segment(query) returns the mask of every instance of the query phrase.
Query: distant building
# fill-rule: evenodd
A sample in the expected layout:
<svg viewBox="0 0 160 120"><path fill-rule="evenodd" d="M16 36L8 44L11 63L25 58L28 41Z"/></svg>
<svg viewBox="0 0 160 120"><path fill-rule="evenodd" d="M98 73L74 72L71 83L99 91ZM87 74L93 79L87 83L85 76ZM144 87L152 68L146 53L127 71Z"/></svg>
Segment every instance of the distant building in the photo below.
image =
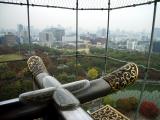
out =
<svg viewBox="0 0 160 120"><path fill-rule="evenodd" d="M62 42L65 43L75 43L76 41L76 35L74 34L70 34L72 35L66 35L62 37ZM78 37L78 41L83 42L84 41L79 35Z"/></svg>
<svg viewBox="0 0 160 120"><path fill-rule="evenodd" d="M68 50L71 49L76 49L76 38L75 33L74 35L70 35L64 36L62 42L63 40L63 48L68 49ZM90 43L89 41L82 40L79 36L78 38L78 44L77 48L78 46L78 51L82 52L89 53L89 49Z"/></svg>
<svg viewBox="0 0 160 120"><path fill-rule="evenodd" d="M28 31L26 30L25 29L22 33L21 37L22 41L21 39L22 43L29 44L29 40Z"/></svg>
<svg viewBox="0 0 160 120"><path fill-rule="evenodd" d="M97 37L97 35L95 34L88 33L88 37L90 37L93 42Z"/></svg>
<svg viewBox="0 0 160 120"><path fill-rule="evenodd" d="M51 28L47 29L44 31L52 33L53 37L54 35L55 41L56 42L62 42L62 38L65 34L65 30L64 29L56 28Z"/></svg>
<svg viewBox="0 0 160 120"><path fill-rule="evenodd" d="M5 45L5 37L4 36L0 36L0 45Z"/></svg>
<svg viewBox="0 0 160 120"><path fill-rule="evenodd" d="M152 51L157 53L158 51L160 54L160 41L157 41L153 42L153 47Z"/></svg>
<svg viewBox="0 0 160 120"><path fill-rule="evenodd" d="M143 36L145 35L141 36L141 40L144 41L148 41L149 40L148 36Z"/></svg>
<svg viewBox="0 0 160 120"><path fill-rule="evenodd" d="M13 33L8 33L8 34L0 37L0 45L11 46L13 46L20 43L20 38L18 36L11 34Z"/></svg>
<svg viewBox="0 0 160 120"><path fill-rule="evenodd" d="M17 27L17 34L20 39L20 42L23 43L29 43L28 36L28 31L24 29L26 28L22 25L22 24L18 24Z"/></svg>
<svg viewBox="0 0 160 120"><path fill-rule="evenodd" d="M127 49L130 50L135 50L137 42L134 40L128 40L127 43Z"/></svg>
<svg viewBox="0 0 160 120"><path fill-rule="evenodd" d="M62 41L65 42L75 42L76 40L76 35L74 34L70 35L67 35L62 37ZM79 37L79 39L80 39L80 38Z"/></svg>
<svg viewBox="0 0 160 120"><path fill-rule="evenodd" d="M17 27L17 31L19 36L22 36L22 34L24 30L24 28L22 24L18 24Z"/></svg>
<svg viewBox="0 0 160 120"><path fill-rule="evenodd" d="M155 28L154 31L154 39L157 39L155 40L160 41L160 28Z"/></svg>
<svg viewBox="0 0 160 120"><path fill-rule="evenodd" d="M105 48L105 44L100 43L102 42L97 42L96 47L99 48Z"/></svg>
<svg viewBox="0 0 160 120"><path fill-rule="evenodd" d="M39 33L39 39L40 45L45 46L52 47L52 45L59 44L63 43L62 42L62 38L65 34L65 30L60 28L48 28L50 29L46 29Z"/></svg>
<svg viewBox="0 0 160 120"><path fill-rule="evenodd" d="M121 41L117 42L117 49L124 50L128 49L127 48L127 40L125 41Z"/></svg>
<svg viewBox="0 0 160 120"><path fill-rule="evenodd" d="M20 39L20 42L24 44L29 44L29 39L28 30L25 28L26 27L21 24L18 24L17 27L17 35Z"/></svg>
<svg viewBox="0 0 160 120"><path fill-rule="evenodd" d="M54 36L53 36L52 32L49 32L43 31L39 33L39 39L40 45L50 47L51 48L53 43L55 40Z"/></svg>
<svg viewBox="0 0 160 120"><path fill-rule="evenodd" d="M140 52L144 52L148 51L149 45L149 41L138 41L136 45L135 50Z"/></svg>
<svg viewBox="0 0 160 120"><path fill-rule="evenodd" d="M111 40L109 40L108 44L109 42L108 47L111 48L116 49L117 47L117 45L115 41Z"/></svg>
<svg viewBox="0 0 160 120"><path fill-rule="evenodd" d="M96 32L96 33L98 37L106 37L106 29L104 28L99 30Z"/></svg>

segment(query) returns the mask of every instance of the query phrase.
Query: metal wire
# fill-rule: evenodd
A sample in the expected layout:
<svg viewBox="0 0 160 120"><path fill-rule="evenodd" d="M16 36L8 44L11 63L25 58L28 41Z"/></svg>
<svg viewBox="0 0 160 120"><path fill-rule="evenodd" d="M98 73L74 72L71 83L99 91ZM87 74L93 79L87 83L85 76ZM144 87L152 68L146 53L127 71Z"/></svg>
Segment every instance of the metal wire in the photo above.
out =
<svg viewBox="0 0 160 120"><path fill-rule="evenodd" d="M76 0L29 0L30 6L48 7L59 8L65 9L69 9L76 10ZM111 0L110 3L111 3L110 8L111 10L115 9L119 9L129 7L133 7L143 5L154 3L155 0ZM108 6L107 5L109 0L79 0L79 10L108 10ZM27 5L27 4L26 0L0 0L0 3L10 4L21 5Z"/></svg>
<svg viewBox="0 0 160 120"><path fill-rule="evenodd" d="M121 63L126 63L131 62L133 61L127 61L115 58L110 56L96 55L84 55L80 54L82 55L78 55L78 57L89 57L102 58L102 59L106 57L109 61L110 60ZM157 72L160 72L160 70L155 68L151 68L151 67L147 69L152 70L153 70ZM141 64L138 64L138 66L144 69L148 68L147 67ZM75 56L74 54L72 57ZM71 57L70 55L69 57ZM66 56L67 58L67 55Z"/></svg>
<svg viewBox="0 0 160 120"><path fill-rule="evenodd" d="M141 4L153 2L155 0L111 0L111 8L116 8L128 6L135 6Z"/></svg>
<svg viewBox="0 0 160 120"><path fill-rule="evenodd" d="M91 9L95 8L99 8L99 9L103 8L107 8L108 6L108 0L79 0L79 8L82 9L83 8L84 9L91 8L89 9L93 8Z"/></svg>
<svg viewBox="0 0 160 120"><path fill-rule="evenodd" d="M147 5L154 3L154 1L149 1L147 2L134 4L131 4L123 6L118 6L110 8L112 10L126 8L131 7L135 7L145 5L149 4Z"/></svg>
<svg viewBox="0 0 160 120"><path fill-rule="evenodd" d="M107 68L107 61L108 51L108 47L109 35L109 31L110 17L110 0L108 2L108 8L109 8L108 12L107 25L107 31L106 36L105 49L105 68L104 69L106 70L104 70L106 74L107 70L106 72Z"/></svg>
<svg viewBox="0 0 160 120"><path fill-rule="evenodd" d="M25 0L27 1L27 15L28 29L28 34L29 46L30 56L31 54L31 50L32 50L31 46L32 46L31 40L30 29L30 17L29 4L29 0Z"/></svg>
<svg viewBox="0 0 160 120"><path fill-rule="evenodd" d="M75 72L76 80L79 80L77 79L78 77L78 70L77 72L78 69L78 65L77 67L78 63L78 12L79 2L80 1L76 0L76 71L75 69L76 74Z"/></svg>
<svg viewBox="0 0 160 120"><path fill-rule="evenodd" d="M106 57L104 56L100 55L102 56L94 55L86 55L78 54L77 57L79 58L86 57L100 58L104 59ZM114 58L115 57L106 56L108 60L110 60L121 63L126 63L131 62L133 61L127 61ZM52 58L60 58L58 57L63 58L67 58L72 57L70 58L76 57L76 55L62 55L58 56L60 55L57 55L53 56L49 56ZM0 63L11 62L23 61L27 61L27 58L23 58L25 59L16 60L2 61ZM152 70L153 70L157 72L160 72L160 70L155 68L151 68L151 67L147 69ZM138 67L145 69L146 69L147 67L141 64L138 64Z"/></svg>
<svg viewBox="0 0 160 120"><path fill-rule="evenodd" d="M29 6L42 7L53 8L57 8L66 9L75 10L75 8L69 7L64 6L66 5L55 6L59 4L59 2L55 3L57 4L52 3L52 5L50 2L46 2L44 3L39 1L41 0L28 0L32 2L29 2ZM22 1L22 0L18 2L15 0L14 1L8 0L9 1L5 0L0 0L0 3L6 4L21 5L26 5L27 7L27 2Z"/></svg>
<svg viewBox="0 0 160 120"><path fill-rule="evenodd" d="M155 2L154 5L153 17L152 26L151 34L150 43L149 49L147 62L145 75L144 78L145 81L148 79L148 74L150 66L150 62L152 49L153 43L153 39L155 24L156 13L157 7L157 2ZM137 118L139 114L140 105L143 99L143 93L145 89L146 83L147 82L144 82L144 83L141 90L140 98L138 106L135 117L135 120L137 120Z"/></svg>
<svg viewBox="0 0 160 120"><path fill-rule="evenodd" d="M138 66L143 68L146 69L144 80L142 80L143 85L141 91L140 97L140 101L138 107L135 117L135 119L137 119L138 113L143 96L143 93L145 89L145 85L148 84L150 84L150 81L147 81L148 77L148 71L150 70L154 70L160 72L160 70L158 70L154 68L150 68L150 63L152 48L153 40L154 26L155 22L155 18L157 2L154 1L156 0L93 0L95 1L91 0L0 0L0 3L8 4L23 5L27 5L28 13L28 30L30 35L30 31L29 12L29 6L47 7L58 8L67 9L76 10L76 55L70 56L68 56L69 57L76 57L76 78L78 74L77 67L78 61L78 57L95 57L104 58L105 60L105 71L106 69L107 59L109 59L117 62L126 63L130 61L125 61L108 56L107 52L108 44L108 37L107 37L106 43L106 47L105 56L87 55L79 55L78 52L78 10L108 10L108 12L109 13L110 10L114 10L124 8L130 7L134 7L142 5L150 4L155 3L154 6L153 20L152 27L151 38L148 56L147 63L147 65L146 66L142 65L138 65ZM109 29L109 14L108 14L108 18L107 35L108 36ZM12 62L10 61L3 61L6 62ZM110 3L107 7L108 2ZM31 45L31 42L28 43ZM157 82L156 80L156 82L154 81L156 84ZM65 57L67 57L66 54ZM31 51L31 46L30 49Z"/></svg>

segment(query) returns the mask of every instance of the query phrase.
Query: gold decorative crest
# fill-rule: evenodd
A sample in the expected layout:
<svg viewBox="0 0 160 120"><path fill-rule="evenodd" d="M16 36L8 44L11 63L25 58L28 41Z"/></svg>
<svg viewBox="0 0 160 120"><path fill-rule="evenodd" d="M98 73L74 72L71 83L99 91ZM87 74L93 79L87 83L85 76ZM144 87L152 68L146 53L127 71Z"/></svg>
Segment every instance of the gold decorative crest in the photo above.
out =
<svg viewBox="0 0 160 120"><path fill-rule="evenodd" d="M108 105L105 106L96 111L92 113L91 112L91 117L95 120L131 120L125 116L118 111L112 107Z"/></svg>
<svg viewBox="0 0 160 120"><path fill-rule="evenodd" d="M129 63L124 66L103 77L104 80L109 83L113 91L114 90L119 90L127 86L128 85L133 84L137 78L138 76L138 68L136 64L134 63Z"/></svg>
<svg viewBox="0 0 160 120"><path fill-rule="evenodd" d="M35 77L37 75L44 72L47 73L47 71L45 66L41 58L37 56L31 56L28 60L27 62L29 70L30 70Z"/></svg>

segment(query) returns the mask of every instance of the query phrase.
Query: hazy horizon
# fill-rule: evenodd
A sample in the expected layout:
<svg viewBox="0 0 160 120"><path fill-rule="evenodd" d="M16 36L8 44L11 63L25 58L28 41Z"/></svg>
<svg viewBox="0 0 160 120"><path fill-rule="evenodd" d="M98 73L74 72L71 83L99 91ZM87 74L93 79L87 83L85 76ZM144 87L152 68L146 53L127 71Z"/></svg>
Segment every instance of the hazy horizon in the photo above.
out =
<svg viewBox="0 0 160 120"><path fill-rule="evenodd" d="M127 31L142 32L142 31L149 32L151 31L152 22L153 14L153 3L152 5L148 5L131 8L127 8L116 10L111 11L110 16L110 30L116 30L118 29ZM33 27L41 30L47 27L60 25L65 28L72 28L74 31L75 29L76 16L75 11L71 10L62 9L54 8L31 7L30 8L30 20L31 26L35 26ZM15 29L17 28L17 24L21 24L27 26L27 11L26 6L8 5L4 4L0 4L1 17L0 22L0 29ZM82 29L90 31L95 31L98 29L102 28L106 28L107 24L107 11L79 11L79 28ZM159 17L160 9L160 5L159 3L157 8L156 22L155 27L160 27L160 15Z"/></svg>

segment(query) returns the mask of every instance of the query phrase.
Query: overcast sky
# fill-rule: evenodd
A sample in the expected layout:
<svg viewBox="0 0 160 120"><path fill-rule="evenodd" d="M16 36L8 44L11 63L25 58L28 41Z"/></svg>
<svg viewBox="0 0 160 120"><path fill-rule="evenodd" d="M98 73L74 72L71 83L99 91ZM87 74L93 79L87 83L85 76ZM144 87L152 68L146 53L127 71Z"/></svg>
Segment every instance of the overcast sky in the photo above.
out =
<svg viewBox="0 0 160 120"><path fill-rule="evenodd" d="M111 11L110 22L110 29L112 30L121 29L119 30L134 31L139 31L137 32L145 31L150 32L151 28L153 12L153 4L151 5L142 6L140 7L128 8L116 10ZM39 29L43 29L50 26L55 26L60 25L66 28L70 28L69 27L75 28L75 11L71 10L66 10L50 8L34 7L30 7L30 18L31 26L35 26L34 27ZM7 29L15 29L17 28L17 24L20 24L27 25L27 15L26 6L20 6L10 5L0 4L0 28ZM107 24L107 11L79 11L79 27L84 29L86 30L93 31L98 29L99 28L106 28ZM160 27L160 4L158 4L157 16L156 23L156 27Z"/></svg>

